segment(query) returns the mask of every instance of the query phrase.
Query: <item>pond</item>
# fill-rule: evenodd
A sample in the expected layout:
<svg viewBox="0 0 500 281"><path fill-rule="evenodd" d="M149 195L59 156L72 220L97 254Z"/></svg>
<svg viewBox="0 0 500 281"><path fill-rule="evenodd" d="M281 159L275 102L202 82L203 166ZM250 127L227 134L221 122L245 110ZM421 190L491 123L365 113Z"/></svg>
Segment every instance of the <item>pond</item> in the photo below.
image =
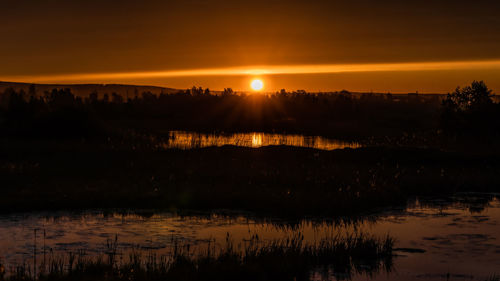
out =
<svg viewBox="0 0 500 281"><path fill-rule="evenodd" d="M181 131L169 131L167 140L160 143L159 147L166 149L176 148L179 149L188 149L208 147L230 145L256 148L265 146L282 145L290 146L311 148L323 150L330 150L348 148L359 148L362 144L355 142L350 142L333 139L317 136L293 135L289 134L277 134L257 132L228 134L207 134L195 132Z"/></svg>
<svg viewBox="0 0 500 281"><path fill-rule="evenodd" d="M295 221L257 218L248 214L199 214L181 215L165 212L152 213L141 211L131 213L90 211L80 212L21 213L0 215L0 259L7 267L22 263L33 263L35 244L39 263L43 252L60 253L76 252L83 249L88 256L103 254L106 249L106 242L117 239L120 254L131 248L164 254L172 250L172 243L181 241L205 251L207 243L218 246L223 245L229 235L236 245L256 235L263 241L289 237L295 233L301 233L306 241L315 241L325 238L356 232L361 232L380 237L390 235L396 239L393 266L389 272L378 272L371 274L359 274L352 276L352 280L447 280L485 280L493 274L500 273L500 200L493 194L464 194L443 199L418 199L409 203L407 207L391 209L354 221L346 219L333 221L325 218L312 218ZM313 274L311 279L320 279Z"/></svg>

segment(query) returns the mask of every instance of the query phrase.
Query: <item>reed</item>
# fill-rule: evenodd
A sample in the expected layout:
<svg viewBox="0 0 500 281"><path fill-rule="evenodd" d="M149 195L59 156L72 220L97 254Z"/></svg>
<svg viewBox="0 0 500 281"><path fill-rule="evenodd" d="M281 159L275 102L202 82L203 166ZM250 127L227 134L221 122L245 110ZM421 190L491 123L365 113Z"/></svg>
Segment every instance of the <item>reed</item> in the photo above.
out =
<svg viewBox="0 0 500 281"><path fill-rule="evenodd" d="M394 240L390 237L378 238L361 233L354 233L342 236L338 235L325 240L307 243L301 233L297 233L285 239L263 241L257 236L236 245L228 234L223 246L217 248L213 242L197 248L189 244L173 240L169 255L159 255L152 251L146 252L133 249L117 251L117 239L109 241L107 250L100 256L90 257L83 251L61 255L50 254L47 263L40 265L37 272L32 272L29 265L23 264L11 269L4 279L9 281L32 280L157 280L308 280L313 273L336 275L350 278L356 274L375 274L382 271L388 272L392 270L392 251Z"/></svg>

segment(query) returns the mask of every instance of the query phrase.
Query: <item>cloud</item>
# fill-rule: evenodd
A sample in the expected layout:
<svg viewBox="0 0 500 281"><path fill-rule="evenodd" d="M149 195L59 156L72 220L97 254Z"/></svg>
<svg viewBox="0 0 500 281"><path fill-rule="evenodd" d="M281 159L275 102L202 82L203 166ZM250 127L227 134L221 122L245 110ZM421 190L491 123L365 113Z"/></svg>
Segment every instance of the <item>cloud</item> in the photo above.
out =
<svg viewBox="0 0 500 281"><path fill-rule="evenodd" d="M54 83L71 82L75 83L92 82L105 82L136 79L163 78L188 77L213 76L243 76L297 74L317 74L340 73L373 72L394 72L417 71L469 70L500 69L500 60L483 60L479 61L453 61L431 62L389 63L342 64L313 64L291 65L250 66L212 68L193 69L158 71L113 72L107 73L81 73L46 75L14 76L6 76L0 77L0 79L7 81L20 82Z"/></svg>

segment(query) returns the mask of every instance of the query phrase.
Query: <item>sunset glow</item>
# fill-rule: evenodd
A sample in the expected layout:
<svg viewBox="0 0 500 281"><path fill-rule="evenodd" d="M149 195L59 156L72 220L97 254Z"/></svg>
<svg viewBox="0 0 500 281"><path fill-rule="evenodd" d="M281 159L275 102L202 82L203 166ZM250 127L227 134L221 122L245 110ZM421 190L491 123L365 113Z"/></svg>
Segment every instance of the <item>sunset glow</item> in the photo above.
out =
<svg viewBox="0 0 500 281"><path fill-rule="evenodd" d="M308 75L337 74L356 74L356 77L364 77L372 73L386 73L393 72L406 73L419 72L430 73L426 76L430 76L435 72L439 72L474 71L478 72L485 71L500 70L500 60L476 60L472 61L448 61L426 62L385 63L343 64L310 64L288 65L246 66L210 68L152 71L113 72L105 73L79 73L57 74L33 75L0 76L0 80L5 81L23 82L44 83L135 83L139 81L151 79L157 81L157 79L175 79L203 77L223 77L266 76L295 75L299 74ZM286 89L290 85L280 85L279 88L285 87ZM257 90L251 84L250 89ZM182 87L188 87L192 84L187 84Z"/></svg>
<svg viewBox="0 0 500 281"><path fill-rule="evenodd" d="M253 281L286 280L440 281L447 279L500 281L500 84L500 0L379 1L285 0L106 0L2 1L0 60L0 281L81 280L196 281L249 279Z"/></svg>
<svg viewBox="0 0 500 281"><path fill-rule="evenodd" d="M495 91L500 91L500 57L498 51L500 47L498 1L486 0L479 2L442 0L431 5L432 13L419 0L382 2L365 0L355 1L275 1L249 0L171 1L149 0L147 6L135 1L71 1L55 0L48 3L37 1L8 1L2 9L5 13L4 21L10 23L0 28L2 34L0 81L54 84L125 84L158 86L185 90L196 85L219 91L229 87L237 91L252 91L250 79L261 78L265 83L264 92L273 92L282 89L316 91L334 91L344 89L354 91L445 93L457 85L465 85L474 79L484 80Z"/></svg>

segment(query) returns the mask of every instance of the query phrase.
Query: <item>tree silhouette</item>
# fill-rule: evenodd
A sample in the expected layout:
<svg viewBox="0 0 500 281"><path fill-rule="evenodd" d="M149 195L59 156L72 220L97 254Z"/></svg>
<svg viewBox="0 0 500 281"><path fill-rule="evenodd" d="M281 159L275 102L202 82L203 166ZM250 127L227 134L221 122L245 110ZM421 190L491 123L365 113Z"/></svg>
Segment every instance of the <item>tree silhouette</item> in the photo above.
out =
<svg viewBox="0 0 500 281"><path fill-rule="evenodd" d="M33 84L32 83L29 87L28 93L30 97L36 97L36 86Z"/></svg>
<svg viewBox="0 0 500 281"><path fill-rule="evenodd" d="M120 94L119 96L116 92L113 92L112 95L112 103L119 104L123 103L123 98Z"/></svg>
<svg viewBox="0 0 500 281"><path fill-rule="evenodd" d="M455 91L448 94L446 99L443 101L443 105L455 111L461 111L463 112L480 110L485 108L493 103L492 98L492 90L489 89L483 81L473 81L471 85L464 88L457 87Z"/></svg>
<svg viewBox="0 0 500 281"><path fill-rule="evenodd" d="M234 92L232 88L224 88L223 95L224 96L230 96L234 94Z"/></svg>
<svg viewBox="0 0 500 281"><path fill-rule="evenodd" d="M91 94L90 92L89 98L89 102L93 104L96 104L98 100L98 93L95 89Z"/></svg>
<svg viewBox="0 0 500 281"><path fill-rule="evenodd" d="M492 92L483 81L473 81L470 85L463 88L457 87L453 93L449 93L446 98L442 101L441 126L446 132L464 134L493 133L497 130L499 125L497 120L498 112L492 98Z"/></svg>

